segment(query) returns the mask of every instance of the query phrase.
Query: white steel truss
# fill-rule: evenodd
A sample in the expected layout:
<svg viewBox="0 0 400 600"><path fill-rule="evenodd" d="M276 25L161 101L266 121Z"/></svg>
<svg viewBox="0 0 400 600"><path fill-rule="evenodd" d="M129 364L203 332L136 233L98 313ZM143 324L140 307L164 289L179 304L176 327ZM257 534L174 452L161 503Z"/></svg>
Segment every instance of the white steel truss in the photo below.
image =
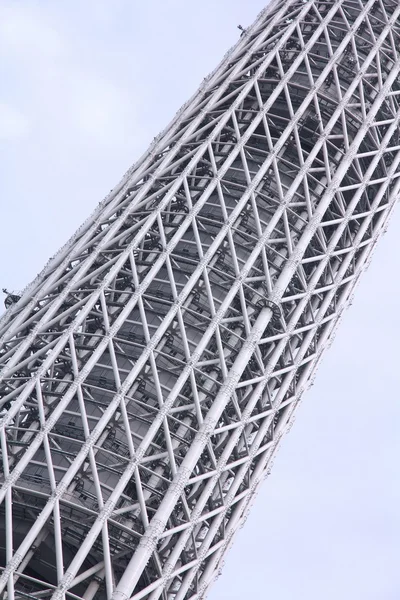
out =
<svg viewBox="0 0 400 600"><path fill-rule="evenodd" d="M77 600L193 600L203 598L221 566L223 557L272 463L272 457L314 373L390 215L400 191L400 6L397 0L278 0L269 5L146 153L22 295L7 295L7 310L0 322L0 441L2 461L0 500L0 599L43 598Z"/></svg>

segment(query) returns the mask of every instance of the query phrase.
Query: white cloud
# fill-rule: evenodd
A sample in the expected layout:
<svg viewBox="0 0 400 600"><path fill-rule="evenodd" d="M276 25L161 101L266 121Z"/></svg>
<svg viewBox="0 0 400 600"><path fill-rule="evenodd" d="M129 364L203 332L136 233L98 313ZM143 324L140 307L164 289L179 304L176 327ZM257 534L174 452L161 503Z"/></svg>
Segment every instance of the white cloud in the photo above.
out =
<svg viewBox="0 0 400 600"><path fill-rule="evenodd" d="M20 4L6 2L0 9L0 51L5 65L12 65L13 75L24 90L22 109L32 123L31 134L38 136L36 124L40 123L41 132L48 131L50 137L59 139L62 123L67 124L63 137L79 138L87 150L88 146L106 145L119 144L124 140L129 117L135 109L127 94L124 84L105 71L102 61L98 59L96 49L101 51L103 47L101 39L94 38L88 45L79 22L75 23L61 11L44 10L40 3L34 5L24 2ZM22 136L28 132L28 119L6 107L1 118L1 135L8 139ZM9 105L14 104L11 97L2 100ZM106 10L102 17L107 20ZM107 6L100 3L99 8Z"/></svg>
<svg viewBox="0 0 400 600"><path fill-rule="evenodd" d="M124 90L109 80L93 77L88 77L83 73L76 73L71 81L75 89L70 89L70 101L68 109L75 123L86 136L96 142L104 142L117 141L124 133L124 123L130 120L126 118L129 103Z"/></svg>
<svg viewBox="0 0 400 600"><path fill-rule="evenodd" d="M0 7L0 45L8 54L21 59L24 61L32 62L42 57L45 57L53 59L61 54L64 46L62 38L57 30L51 24L46 22L40 12L35 13L35 11L32 7L19 5L15 3L7 3Z"/></svg>
<svg viewBox="0 0 400 600"><path fill-rule="evenodd" d="M29 134L30 124L26 116L19 112L18 110L11 106L6 104L0 104L0 139L10 141L22 138Z"/></svg>

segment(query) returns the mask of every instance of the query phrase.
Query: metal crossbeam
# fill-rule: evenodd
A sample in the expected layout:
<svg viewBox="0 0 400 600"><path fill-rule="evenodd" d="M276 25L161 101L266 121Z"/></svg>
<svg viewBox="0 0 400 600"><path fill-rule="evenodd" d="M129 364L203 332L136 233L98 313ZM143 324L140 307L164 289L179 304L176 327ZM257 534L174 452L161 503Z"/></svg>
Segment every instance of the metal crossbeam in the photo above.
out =
<svg viewBox="0 0 400 600"><path fill-rule="evenodd" d="M0 445L3 467L0 492L0 595L9 600L21 598L136 600L201 600L220 570L225 552L244 521L261 481L269 472L282 435L290 429L296 411L379 240L400 193L400 7L397 0L274 0L262 13L145 154L22 295L7 294L5 313L0 322Z"/></svg>

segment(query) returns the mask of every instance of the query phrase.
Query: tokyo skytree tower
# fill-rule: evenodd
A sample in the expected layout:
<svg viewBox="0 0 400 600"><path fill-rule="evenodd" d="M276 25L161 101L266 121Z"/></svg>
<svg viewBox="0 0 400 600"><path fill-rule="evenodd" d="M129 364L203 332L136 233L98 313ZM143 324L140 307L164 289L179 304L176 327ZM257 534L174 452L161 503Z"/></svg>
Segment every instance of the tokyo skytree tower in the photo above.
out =
<svg viewBox="0 0 400 600"><path fill-rule="evenodd" d="M6 310L0 322L0 443L2 458L0 497L0 598L70 600L199 600L205 597L272 461L275 452L308 385L384 229L400 192L400 5L398 0L274 0L241 35L238 43L118 185L23 293L5 295Z"/></svg>

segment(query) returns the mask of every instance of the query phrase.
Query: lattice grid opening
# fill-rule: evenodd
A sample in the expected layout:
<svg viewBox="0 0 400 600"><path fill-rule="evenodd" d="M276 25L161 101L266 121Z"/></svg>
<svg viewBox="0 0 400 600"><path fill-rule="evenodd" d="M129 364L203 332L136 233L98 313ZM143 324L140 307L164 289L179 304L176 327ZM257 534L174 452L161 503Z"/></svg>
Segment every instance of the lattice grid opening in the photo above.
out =
<svg viewBox="0 0 400 600"><path fill-rule="evenodd" d="M292 0L271 2L147 152L21 296L6 298L8 308L0 323L1 410L0 439L3 466L0 495L0 597L10 600L28 598L80 600L191 600L203 598L221 566L223 557L272 463L272 457L314 373L392 211L400 190L400 7L397 0Z"/></svg>

